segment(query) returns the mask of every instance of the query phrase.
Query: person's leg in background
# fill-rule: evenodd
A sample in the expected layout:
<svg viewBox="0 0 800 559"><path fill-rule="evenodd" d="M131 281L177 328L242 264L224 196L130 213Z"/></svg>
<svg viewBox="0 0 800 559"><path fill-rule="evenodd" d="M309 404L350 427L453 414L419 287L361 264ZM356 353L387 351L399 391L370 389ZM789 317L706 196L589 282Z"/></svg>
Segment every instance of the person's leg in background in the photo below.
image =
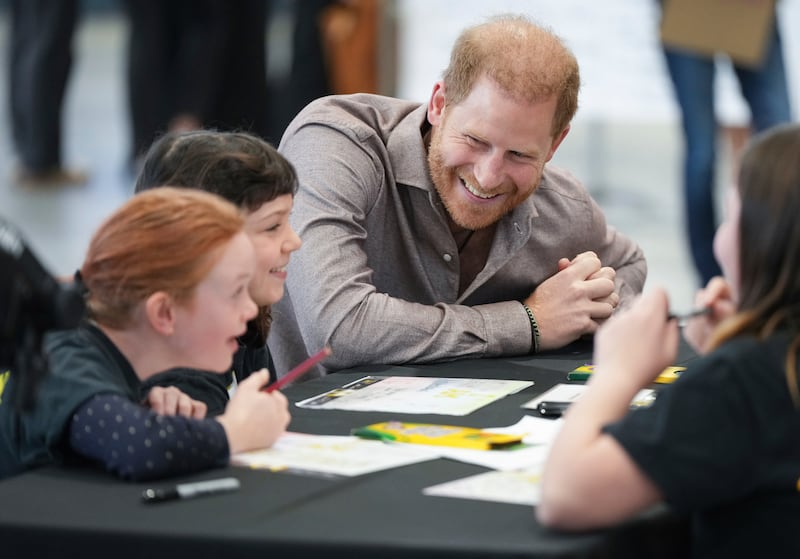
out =
<svg viewBox="0 0 800 559"><path fill-rule="evenodd" d="M722 273L713 253L713 240L716 228L716 214L714 202L714 191L716 156L717 122L714 107L714 81L715 65L713 57L706 57L665 47L664 51L669 73L680 110L685 149L683 167L685 220L691 253L701 284L704 285L713 277Z"/></svg>
<svg viewBox="0 0 800 559"><path fill-rule="evenodd" d="M224 17L223 28L218 31L224 38L215 57L218 61L215 75L221 76L215 79L209 74L213 69L208 64L206 80L219 82L213 99L214 103L206 124L222 130L244 130L258 135L276 145L281 136L271 137L270 120L270 107L276 100L271 97L267 82L267 48L266 34L269 4L263 0L238 0L234 2L223 0L218 2L225 14L217 16L218 21ZM208 53L207 58L211 59L215 54Z"/></svg>
<svg viewBox="0 0 800 559"><path fill-rule="evenodd" d="M129 34L127 50L127 78L126 82L131 138L130 164L135 173L138 162L158 134L166 131L169 116L168 108L172 102L170 83L173 78L170 71L175 39L170 13L170 3L159 0L125 0L124 5L129 22Z"/></svg>
<svg viewBox="0 0 800 559"><path fill-rule="evenodd" d="M760 132L778 124L791 122L792 114L781 38L777 20L774 25L763 63L759 68L747 68L736 65L734 67L743 95L750 108L752 116L752 127L755 132Z"/></svg>
<svg viewBox="0 0 800 559"><path fill-rule="evenodd" d="M291 66L288 81L285 85L283 99L274 99L273 104L281 108L273 111L272 127L274 140L277 145L286 127L301 109L314 99L334 93L330 78L327 58L323 43L321 23L324 11L330 6L336 3L336 0L299 0L291 4L293 12L292 55Z"/></svg>
<svg viewBox="0 0 800 559"><path fill-rule="evenodd" d="M62 112L67 82L73 62L72 43L78 15L78 0L11 0L12 15L10 76L9 76L13 137L19 162L16 180L21 184L36 186L86 182L86 173L65 168L62 159Z"/></svg>
<svg viewBox="0 0 800 559"><path fill-rule="evenodd" d="M28 46L29 38L35 35L36 31L30 18L24 17L24 0L12 0L10 13L11 21L10 25L8 86L9 90L9 110L11 118L12 138L15 148L19 151L21 146L25 145L29 134L26 122L26 107L22 105L25 98L25 90L28 86L24 80L25 72L32 49Z"/></svg>

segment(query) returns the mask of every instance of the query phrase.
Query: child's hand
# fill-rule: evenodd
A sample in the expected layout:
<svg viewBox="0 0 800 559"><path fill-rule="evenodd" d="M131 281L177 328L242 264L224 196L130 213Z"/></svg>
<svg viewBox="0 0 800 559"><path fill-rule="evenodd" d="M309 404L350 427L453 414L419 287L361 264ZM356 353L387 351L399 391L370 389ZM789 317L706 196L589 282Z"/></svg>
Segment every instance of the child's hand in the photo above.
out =
<svg viewBox="0 0 800 559"><path fill-rule="evenodd" d="M663 289L656 289L633 302L628 308L614 315L599 329L594 342L594 361L596 373L614 378L614 383L623 386L627 384L630 389L638 389L652 382L664 368L673 364L677 351L679 336L677 321L667 319L669 308L667 295Z"/></svg>
<svg viewBox="0 0 800 559"><path fill-rule="evenodd" d="M684 336L693 349L702 355L708 351L708 346L712 333L720 323L736 313L736 303L733 298L733 292L728 282L720 276L711 279L705 288L698 291L695 297L696 306L711 309L705 315L694 317L688 320L684 330Z"/></svg>
<svg viewBox="0 0 800 559"><path fill-rule="evenodd" d="M148 393L143 402L144 406L148 407L158 414L171 416L178 415L190 418L199 419L205 418L207 411L207 405L203 402L193 399L174 386L168 387L154 386Z"/></svg>
<svg viewBox="0 0 800 559"><path fill-rule="evenodd" d="M265 368L252 374L239 384L223 415L216 419L222 423L227 435L231 454L253 449L270 447L285 431L290 419L287 398L280 391L267 392L261 389L269 382L269 373Z"/></svg>

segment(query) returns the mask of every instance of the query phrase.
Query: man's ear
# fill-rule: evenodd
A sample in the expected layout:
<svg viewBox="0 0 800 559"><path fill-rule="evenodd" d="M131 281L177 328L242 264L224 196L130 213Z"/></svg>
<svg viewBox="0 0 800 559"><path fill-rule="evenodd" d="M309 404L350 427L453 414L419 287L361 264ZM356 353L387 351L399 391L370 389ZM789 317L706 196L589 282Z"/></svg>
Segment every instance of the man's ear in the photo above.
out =
<svg viewBox="0 0 800 559"><path fill-rule="evenodd" d="M571 125L567 125L563 131L555 138L551 146L551 149L546 159L546 162L549 162L554 155L556 151L567 135L570 130Z"/></svg>
<svg viewBox="0 0 800 559"><path fill-rule="evenodd" d="M165 335L170 335L174 333L176 316L174 299L165 293L160 291L152 294L145 300L145 313L150 324L158 333Z"/></svg>
<svg viewBox="0 0 800 559"><path fill-rule="evenodd" d="M443 118L445 106L445 89L443 81L440 80L435 83L433 89L428 105L427 114L427 119L432 126L436 126L440 124Z"/></svg>

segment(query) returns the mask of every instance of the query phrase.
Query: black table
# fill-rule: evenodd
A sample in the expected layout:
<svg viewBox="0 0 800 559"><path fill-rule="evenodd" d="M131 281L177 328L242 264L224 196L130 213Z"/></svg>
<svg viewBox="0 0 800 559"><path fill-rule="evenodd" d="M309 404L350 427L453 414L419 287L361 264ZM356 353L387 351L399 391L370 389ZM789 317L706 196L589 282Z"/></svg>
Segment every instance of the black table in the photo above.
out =
<svg viewBox="0 0 800 559"><path fill-rule="evenodd" d="M233 467L155 484L127 484L95 470L41 469L0 482L0 549L3 557L139 557L198 558L295 556L392 558L397 557L686 557L688 537L687 521L661 508L617 528L581 534L560 534L539 526L530 507L423 495L424 487L487 471L484 467L440 459L352 478L331 479ZM567 351L541 356L451 362L422 366L385 366L363 367L292 386L284 391L291 401L305 399L368 374L381 375L469 377L533 380L535 385L462 417L303 409L293 406L290 430L320 434L345 435L354 427L389 419L475 426L498 426L516 423L527 411L519 406L567 377L567 371L590 360L589 348L578 343ZM235 475L243 484L239 492L151 505L142 504L140 497L143 487L214 478ZM692 357L684 348L679 364Z"/></svg>

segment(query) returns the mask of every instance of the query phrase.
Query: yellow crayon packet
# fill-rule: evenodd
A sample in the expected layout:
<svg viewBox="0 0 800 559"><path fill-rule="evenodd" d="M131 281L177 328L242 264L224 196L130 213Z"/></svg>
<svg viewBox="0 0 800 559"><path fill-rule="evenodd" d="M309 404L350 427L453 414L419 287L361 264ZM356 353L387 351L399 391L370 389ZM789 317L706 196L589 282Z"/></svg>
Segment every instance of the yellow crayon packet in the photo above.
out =
<svg viewBox="0 0 800 559"><path fill-rule="evenodd" d="M523 435L517 435L494 433L477 428L435 424L409 423L397 421L388 421L357 428L352 431L353 435L364 438L406 443L445 446L485 450L506 449L522 443Z"/></svg>
<svg viewBox="0 0 800 559"><path fill-rule="evenodd" d="M661 384L668 384L674 382L686 368L682 366L671 366L664 369L653 382ZM568 373L567 378L569 380L587 380L594 370L594 365L587 364L576 368Z"/></svg>

